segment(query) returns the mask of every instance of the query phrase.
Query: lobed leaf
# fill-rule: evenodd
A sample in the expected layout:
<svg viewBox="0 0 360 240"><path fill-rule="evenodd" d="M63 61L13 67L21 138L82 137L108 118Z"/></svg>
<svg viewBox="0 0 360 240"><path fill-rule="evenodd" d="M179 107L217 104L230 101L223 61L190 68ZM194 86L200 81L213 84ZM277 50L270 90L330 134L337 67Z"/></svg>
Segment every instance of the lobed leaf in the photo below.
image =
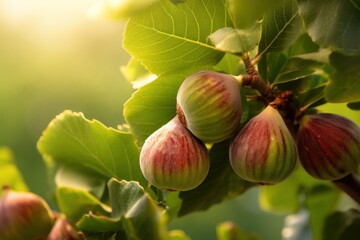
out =
<svg viewBox="0 0 360 240"><path fill-rule="evenodd" d="M359 210L355 209L350 209L345 212L340 212L338 211L330 215L326 218L325 225L322 233L324 237L321 239L332 240L343 240L352 239L356 236L360 236L360 214Z"/></svg>
<svg viewBox="0 0 360 240"><path fill-rule="evenodd" d="M45 159L50 163L53 161L60 165L64 165L82 172L86 172L94 174L105 179L109 179L115 177L119 179L123 179L139 181L144 187L148 184L142 175L139 165L139 150L135 144L135 140L131 134L118 131L114 129L105 127L104 125L95 120L90 121L85 118L82 113L76 113L69 111L65 111L59 115L52 121L44 132L37 144L38 149Z"/></svg>
<svg viewBox="0 0 360 240"><path fill-rule="evenodd" d="M359 26L360 18L360 5L354 1L332 0L319 0L315 1L309 0L298 0L299 12L303 19L308 33L311 37L313 41L322 47L345 54L360 54L360 24Z"/></svg>
<svg viewBox="0 0 360 240"><path fill-rule="evenodd" d="M335 68L335 72L330 76L330 82L325 91L325 96L327 101L332 103L351 102L356 102L360 101L360 56L346 56L339 53L332 53L330 56L330 64Z"/></svg>
<svg viewBox="0 0 360 240"><path fill-rule="evenodd" d="M209 0L188 0L184 3L176 5L172 4L169 0L161 0L147 11L132 18L128 22L125 28L123 46L130 54L141 62L151 72L158 75L170 71L175 71L179 69L194 66L214 65L221 59L224 54L213 46L207 37L218 29L226 27L233 27L223 0L219 1Z"/></svg>

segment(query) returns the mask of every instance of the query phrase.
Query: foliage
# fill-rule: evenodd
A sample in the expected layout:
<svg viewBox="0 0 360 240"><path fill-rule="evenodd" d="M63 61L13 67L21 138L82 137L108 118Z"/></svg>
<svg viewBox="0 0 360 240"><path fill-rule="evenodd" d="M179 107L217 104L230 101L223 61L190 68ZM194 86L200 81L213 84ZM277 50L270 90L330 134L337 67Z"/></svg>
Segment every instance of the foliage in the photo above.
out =
<svg viewBox="0 0 360 240"><path fill-rule="evenodd" d="M189 75L200 70L214 70L236 75L245 74L246 65L240 60L247 51L257 65L257 70L264 81L280 91L291 90L293 94L292 106L303 113L309 112L326 103L347 103L352 109L359 109L360 95L360 46L359 5L356 1L258 0L251 4L244 0L189 0L183 1L153 0L128 2L123 6L113 7L104 1L103 13L117 19L129 18L125 28L123 46L133 57L128 65L120 70L137 89L124 106L123 113L126 123L117 129L108 128L96 120L89 120L81 113L66 111L58 115L43 133L37 146L48 167L54 174L56 186L56 200L61 211L90 239L119 239L125 236L129 239L190 239L181 231L166 231L167 223L173 219L197 211L203 211L226 200L239 196L255 185L238 177L231 168L228 157L229 141L208 145L211 163L210 171L204 182L194 190L177 193L171 193L148 185L141 173L139 165L139 152L146 138L176 115L176 93L183 80ZM341 193L329 183L311 178L298 166L296 171L286 180L274 186L261 186L260 203L264 210L280 213L293 214L305 209L310 215L309 220L313 239L343 239L356 233L360 217L358 211L336 212ZM243 89L243 124L260 112L263 106L254 100L258 93L249 89ZM258 237L239 229L229 223L218 227L218 239L258 239ZM27 188L6 178L6 183L19 190ZM339 227L339 219L351 219L351 225ZM6 151L0 151L0 158L11 159ZM12 168L11 163L4 161L8 168ZM18 177L16 171L13 176Z"/></svg>

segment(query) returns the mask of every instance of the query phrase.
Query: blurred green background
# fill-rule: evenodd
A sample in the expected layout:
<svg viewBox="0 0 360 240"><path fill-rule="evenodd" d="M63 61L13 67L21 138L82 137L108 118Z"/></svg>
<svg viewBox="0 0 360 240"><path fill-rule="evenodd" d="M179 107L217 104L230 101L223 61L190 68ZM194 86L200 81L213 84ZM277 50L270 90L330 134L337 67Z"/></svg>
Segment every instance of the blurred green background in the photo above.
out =
<svg viewBox="0 0 360 240"><path fill-rule="evenodd" d="M122 107L133 91L130 85L120 73L119 67L127 63L129 56L122 48L122 32L125 23L92 17L88 14L95 1L73 0L0 0L0 146L9 147L13 152L20 170L31 191L36 193L51 201L52 193L49 189L45 166L36 148L36 143L42 132L56 115L67 109L83 112L88 119L97 119L106 125L115 128L124 121L122 115ZM207 212L195 213L172 222L170 228L182 228L194 239L215 239L215 224L230 220L235 221L240 227L258 234L265 239L280 239L284 216L263 212L259 209L257 201L257 189L252 189L242 196L230 201L213 207ZM360 116L350 111L349 116L360 124ZM337 110L331 104L326 110Z"/></svg>

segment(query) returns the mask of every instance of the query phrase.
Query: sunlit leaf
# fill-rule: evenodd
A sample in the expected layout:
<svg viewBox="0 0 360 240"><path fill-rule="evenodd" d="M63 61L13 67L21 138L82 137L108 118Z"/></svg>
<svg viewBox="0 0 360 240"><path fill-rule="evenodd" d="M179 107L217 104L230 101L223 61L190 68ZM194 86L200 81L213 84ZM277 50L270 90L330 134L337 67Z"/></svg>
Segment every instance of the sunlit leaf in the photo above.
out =
<svg viewBox="0 0 360 240"><path fill-rule="evenodd" d="M284 0L281 6L266 14L263 21L262 36L260 41L259 50L259 55L262 55L270 51L281 51L285 49L291 45L296 39L302 31L302 27L299 15L298 14L297 4L295 0Z"/></svg>
<svg viewBox="0 0 360 240"><path fill-rule="evenodd" d="M188 0L182 4L174 5L168 0L160 0L160 2L154 5L145 12L129 20L125 29L123 46L134 57L143 63L142 64L153 73L158 75L162 73L179 69L191 66L200 66L216 64L222 57L224 53L215 48L207 37L218 29L232 26L228 13L223 1L203 0L204 1L192 0Z"/></svg>
<svg viewBox="0 0 360 240"><path fill-rule="evenodd" d="M260 39L261 25L260 23L256 23L252 28L246 29L237 29L229 27L220 29L211 34L209 37L213 44L219 49L226 52L235 53L239 54L240 53L253 50L257 45Z"/></svg>
<svg viewBox="0 0 360 240"><path fill-rule="evenodd" d="M90 14L96 15L105 16L112 19L124 19L128 18L148 9L151 5L161 0L101 0L96 3L90 10Z"/></svg>
<svg viewBox="0 0 360 240"><path fill-rule="evenodd" d="M146 186L147 182L143 177L139 165L139 150L135 144L135 140L131 134L121 132L111 128L108 128L96 120L88 120L80 113L75 113L70 111L66 111L59 115L52 121L44 132L38 143L38 148L40 152L46 159L55 161L61 165L66 165L77 170L92 173L109 180L112 176L120 179L135 180Z"/></svg>
<svg viewBox="0 0 360 240"><path fill-rule="evenodd" d="M245 69L244 64L243 65L240 57L233 54L228 53L224 55L224 56L218 64L214 66L215 70L221 72L225 72L229 74L235 75L239 75L241 73L245 73Z"/></svg>
<svg viewBox="0 0 360 240"><path fill-rule="evenodd" d="M331 75L331 79L330 83L326 89L325 93L326 101L336 103L347 102L356 102L360 101L360 56L346 56L338 53L334 53L330 55L330 64L337 70Z"/></svg>
<svg viewBox="0 0 360 240"><path fill-rule="evenodd" d="M360 214L359 210L355 209L350 209L345 212L336 212L327 217L323 231L323 239L330 240L344 240L355 239L356 236L360 236Z"/></svg>
<svg viewBox="0 0 360 240"><path fill-rule="evenodd" d="M6 186L11 188L12 190L21 191L28 191L28 188L21 174L16 165L13 154L12 154L11 150L5 147L0 147L0 197L2 194L2 187Z"/></svg>
<svg viewBox="0 0 360 240"><path fill-rule="evenodd" d="M312 40L324 48L328 48L332 50L346 54L359 54L360 52L360 5L354 1L332 0L298 0L299 12L303 19L308 33L311 36Z"/></svg>
<svg viewBox="0 0 360 240"><path fill-rule="evenodd" d="M156 75L149 73L149 71L145 69L145 68L140 62L133 58L131 58L126 66L122 66L120 69L121 72L124 76L132 85L134 89L137 89L147 84L156 79Z"/></svg>
<svg viewBox="0 0 360 240"><path fill-rule="evenodd" d="M149 84L136 91L128 101L124 104L124 116L139 144L141 145L149 135L173 118L176 113L176 97L178 89L185 78L192 73L196 72L196 71L208 69L209 68L203 68L191 68L180 71L168 73L161 76Z"/></svg>
<svg viewBox="0 0 360 240"><path fill-rule="evenodd" d="M193 190L181 192L179 196L183 201L181 208L178 214L180 216L196 211L202 211L206 210L216 203L219 203L227 199L233 198L243 193L253 185L237 176L230 165L228 153L229 145L229 141L216 144L210 149L210 157L211 163L209 173L203 183L198 187Z"/></svg>

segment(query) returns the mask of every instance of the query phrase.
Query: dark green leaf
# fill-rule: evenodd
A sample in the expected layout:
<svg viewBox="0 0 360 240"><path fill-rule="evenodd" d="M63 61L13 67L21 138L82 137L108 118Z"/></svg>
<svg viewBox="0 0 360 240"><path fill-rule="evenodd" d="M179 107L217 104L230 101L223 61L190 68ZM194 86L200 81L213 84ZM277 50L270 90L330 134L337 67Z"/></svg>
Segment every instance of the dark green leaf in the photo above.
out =
<svg viewBox="0 0 360 240"><path fill-rule="evenodd" d="M330 64L335 68L335 72L331 75L331 79L330 83L326 89L325 93L326 101L336 103L347 102L356 102L360 101L360 56L346 56L338 53L334 53L330 55Z"/></svg>
<svg viewBox="0 0 360 240"><path fill-rule="evenodd" d="M180 197L183 201L181 208L178 215L182 216L195 211L206 210L213 205L221 202L227 199L233 198L244 192L253 185L237 176L232 169L229 160L228 152L229 150L229 141L216 144L210 149L210 157L211 163L209 173L203 183L198 187L196 189L180 193Z"/></svg>
<svg viewBox="0 0 360 240"><path fill-rule="evenodd" d="M315 87L311 89L308 91L306 91L299 95L300 108L301 107L305 107L307 108L320 101L324 101L325 95L324 97L324 93L325 85L320 85L322 86Z"/></svg>
<svg viewBox="0 0 360 240"><path fill-rule="evenodd" d="M233 53L241 53L246 51L250 51L254 49L258 43L260 37L261 27L261 23L255 23L253 27L248 29L237 29L229 27L219 29L210 35L209 37L213 44L219 49L226 52Z"/></svg>
<svg viewBox="0 0 360 240"><path fill-rule="evenodd" d="M90 121L85 118L82 113L75 113L70 111L66 111L59 115L52 121L44 132L38 143L38 149L45 159L49 161L56 161L58 164L63 165L82 171L94 174L107 180L114 176L119 179L134 180L138 181L144 186L148 185L140 170L139 163L139 151L135 143L135 140L131 134L118 131L107 127L95 120Z"/></svg>
<svg viewBox="0 0 360 240"><path fill-rule="evenodd" d="M346 240L355 239L360 236L360 214L359 210L354 209L350 209L345 212L336 212L332 214L326 219L325 226L323 232L323 239L330 240Z"/></svg>
<svg viewBox="0 0 360 240"><path fill-rule="evenodd" d="M259 49L259 55L262 56L267 52L276 51L281 51L285 49L293 43L302 31L302 27L299 15L298 14L297 4L295 0L284 0L281 6L266 14L263 21L262 35L260 40Z"/></svg>
<svg viewBox="0 0 360 240"><path fill-rule="evenodd" d="M324 48L328 48L333 51L337 51L346 54L360 54L360 10L359 5L354 2L356 1L331 0L298 0L299 12L303 19L308 33L314 42Z"/></svg>
<svg viewBox="0 0 360 240"><path fill-rule="evenodd" d="M137 139L140 146L149 135L173 118L176 114L176 97L178 89L185 78L189 75L199 70L209 69L204 67L202 68L192 68L181 71L172 72L161 76L157 79L149 84L141 88L133 94L131 98L124 104L124 116L127 122L130 126L132 132Z"/></svg>
<svg viewBox="0 0 360 240"><path fill-rule="evenodd" d="M348 103L347 105L350 109L355 110L360 110L360 102L354 102L352 103Z"/></svg>
<svg viewBox="0 0 360 240"><path fill-rule="evenodd" d="M144 13L138 15L130 20L127 24L124 35L124 48L128 50L131 55L143 63L146 68L158 75L170 71L175 71L179 69L194 66L214 65L221 59L224 53L220 51L210 44L209 35L218 29L232 26L227 10L223 1L203 0L204 1L192 0L188 0L182 4L174 5L168 0L160 0L160 2L154 5Z"/></svg>

